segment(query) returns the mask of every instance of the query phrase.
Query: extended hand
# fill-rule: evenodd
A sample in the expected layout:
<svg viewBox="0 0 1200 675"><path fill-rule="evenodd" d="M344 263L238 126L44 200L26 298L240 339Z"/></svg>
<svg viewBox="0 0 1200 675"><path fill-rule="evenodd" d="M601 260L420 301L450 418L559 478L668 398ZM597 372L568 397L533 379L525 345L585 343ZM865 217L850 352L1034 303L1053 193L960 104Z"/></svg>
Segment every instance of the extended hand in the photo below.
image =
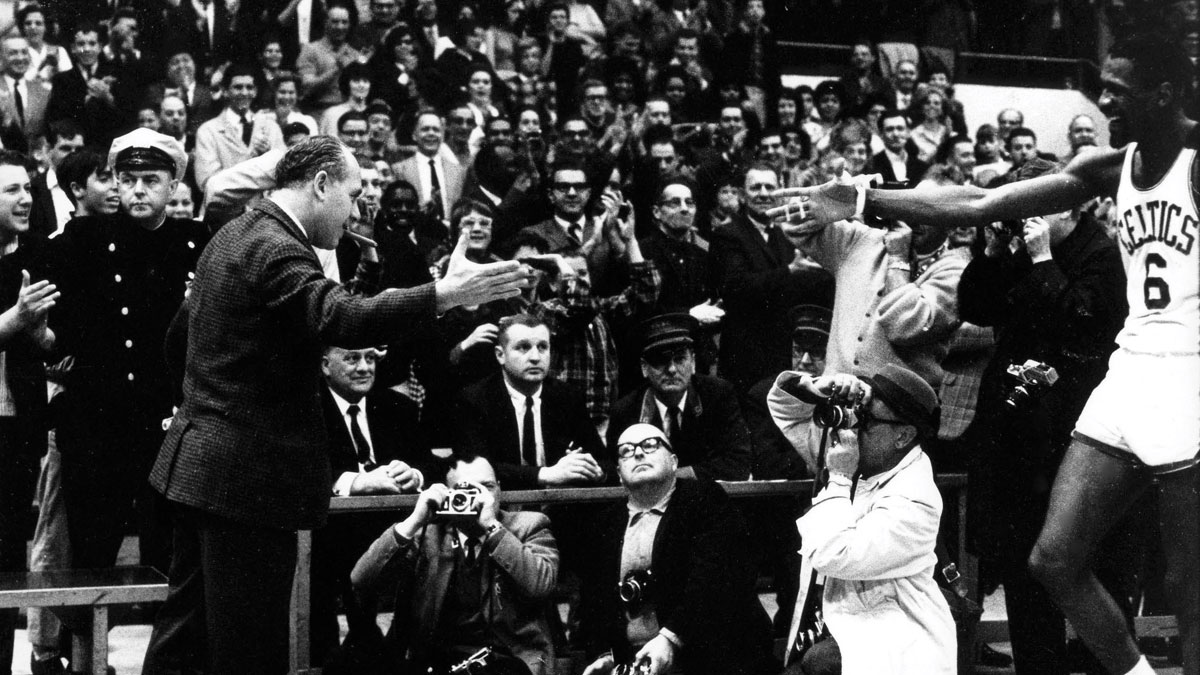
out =
<svg viewBox="0 0 1200 675"><path fill-rule="evenodd" d="M813 228L853 217L857 211L857 196L856 179L844 171L839 177L819 186L804 188L785 188L775 192L773 196L782 201L782 205L767 211L767 215L774 219L783 219L792 224L809 226Z"/></svg>
<svg viewBox="0 0 1200 675"><path fill-rule="evenodd" d="M515 296L532 284L532 275L516 261L509 261L481 264L470 261L466 256L468 234L464 231L460 236L456 246L451 255L445 275L435 284L438 314L457 306L484 304L491 301Z"/></svg>

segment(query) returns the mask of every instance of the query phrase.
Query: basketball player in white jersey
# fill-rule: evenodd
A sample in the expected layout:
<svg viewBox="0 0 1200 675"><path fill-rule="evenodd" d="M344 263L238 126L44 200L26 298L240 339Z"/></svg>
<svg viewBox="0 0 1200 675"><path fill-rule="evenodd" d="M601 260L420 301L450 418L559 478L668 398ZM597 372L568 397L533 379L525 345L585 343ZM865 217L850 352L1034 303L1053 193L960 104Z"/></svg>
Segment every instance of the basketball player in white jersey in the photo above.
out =
<svg viewBox="0 0 1200 675"><path fill-rule="evenodd" d="M990 190L969 186L904 190L871 190L864 181L845 177L814 188L781 190L776 196L791 198L770 214L781 220L784 232L796 235L812 227L861 214L947 226L975 225L1067 211L1097 196L1115 196L1120 225L1118 241L1127 270L1129 311L1105 380L1094 391L1078 422L1053 488L1050 509L1030 561L1033 572L1051 594L1081 638L1111 674L1149 675L1154 672L1139 652L1116 604L1091 573L1089 559L1109 528L1144 489L1157 489L1167 568L1168 596L1176 601L1185 675L1200 675L1200 501L1195 490L1200 451L1200 212L1200 161L1196 160L1200 130L1183 112L1193 67L1178 43L1157 35L1140 35L1116 45L1103 65L1100 108L1108 116L1113 149L1088 153L1073 160L1063 172Z"/></svg>

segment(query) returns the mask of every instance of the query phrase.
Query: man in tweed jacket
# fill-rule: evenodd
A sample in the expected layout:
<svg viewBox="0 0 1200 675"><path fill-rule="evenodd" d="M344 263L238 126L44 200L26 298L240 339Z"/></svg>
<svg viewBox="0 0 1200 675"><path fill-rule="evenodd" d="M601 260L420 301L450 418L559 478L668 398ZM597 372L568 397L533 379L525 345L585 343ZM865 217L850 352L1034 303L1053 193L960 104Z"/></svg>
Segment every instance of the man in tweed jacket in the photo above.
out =
<svg viewBox="0 0 1200 675"><path fill-rule="evenodd" d="M323 275L313 248L334 249L362 191L359 167L348 148L332 138L318 137L292 147L275 168L278 188L271 198L217 232L200 259L190 295L183 403L169 428L150 481L175 507L175 547L168 598L156 621L143 673L201 669L209 674L286 672L287 616L296 552L296 529L319 527L325 520L331 479L326 432L320 407L318 362L324 344L357 348L394 341L413 330L432 325L436 315L460 304L478 304L517 294L527 275L514 262L477 265L466 261L461 240L442 281L400 291L387 291L372 297L353 296Z"/></svg>

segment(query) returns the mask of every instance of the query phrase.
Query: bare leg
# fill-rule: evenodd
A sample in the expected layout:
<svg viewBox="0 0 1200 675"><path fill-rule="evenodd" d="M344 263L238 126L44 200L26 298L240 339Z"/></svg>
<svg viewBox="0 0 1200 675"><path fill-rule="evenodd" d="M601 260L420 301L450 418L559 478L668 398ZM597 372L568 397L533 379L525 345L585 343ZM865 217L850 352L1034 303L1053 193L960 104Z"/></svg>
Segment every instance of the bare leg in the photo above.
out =
<svg viewBox="0 0 1200 675"><path fill-rule="evenodd" d="M1046 520L1030 559L1031 571L1050 594L1085 643L1109 672L1122 675L1134 667L1140 655L1119 607L1090 569L1090 558L1110 527L1119 521L1122 514L1151 483L1148 473L1077 441L1073 441L1058 471Z"/></svg>
<svg viewBox="0 0 1200 675"><path fill-rule="evenodd" d="M1162 544L1167 566L1165 586L1177 618L1182 651L1184 675L1200 675L1200 575L1195 574L1200 565L1200 496L1196 491L1197 471L1193 469L1158 477L1159 505L1159 520L1161 524Z"/></svg>

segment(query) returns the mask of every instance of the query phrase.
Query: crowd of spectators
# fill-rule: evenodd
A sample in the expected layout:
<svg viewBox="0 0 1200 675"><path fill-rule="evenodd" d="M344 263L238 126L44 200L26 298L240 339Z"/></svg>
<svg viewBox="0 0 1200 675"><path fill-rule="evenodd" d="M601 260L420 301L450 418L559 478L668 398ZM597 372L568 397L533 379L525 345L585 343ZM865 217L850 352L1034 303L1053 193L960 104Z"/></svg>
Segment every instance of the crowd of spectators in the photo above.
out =
<svg viewBox="0 0 1200 675"><path fill-rule="evenodd" d="M332 621L339 597L358 645L370 643L354 589L375 589L388 558L448 557L481 539L500 567L470 574L510 574L494 593L549 597L561 559L565 576L616 575L618 570L591 570L583 530L595 512L507 513L486 500L486 517L450 544L428 525L446 476L479 482L490 490L638 482L628 462L664 448L671 474L685 480L803 479L817 470L817 435L810 418L772 420L767 394L780 371L871 376L899 364L939 394L942 420L920 437L936 468L970 468L979 481L976 533L985 562L985 590L1004 581L1019 669L1036 639L1064 646L1063 626L1021 565L1044 506L1057 456L1122 318L1120 294L1099 281L1119 275L1104 202L1032 226L945 230L916 223L845 221L797 236L771 220L779 188L814 186L842 174L878 174L887 187L965 184L991 187L1053 170L1095 146L1097 121L1082 113L1065 130L1070 156L1047 155L1017 108L984 121L954 97L954 52L1008 35L1016 52L1094 24L1075 2L1030 2L1016 23L1004 23L989 2L926 0L918 13L896 5L879 21L875 2L666 1L202 0L76 2L22 3L1 46L0 144L26 157L31 192L2 220L0 285L6 305L16 302L22 265L63 292L62 302L23 327L42 344L8 343L0 371L0 420L20 420L19 460L6 460L0 566L18 570L31 525L19 513L37 491L40 508L36 565L109 566L127 525L141 534L143 562L165 568L170 537L145 481L179 395L161 347L208 236L274 188L274 167L289 148L314 135L334 135L353 151L363 182L358 215L346 226L376 246L343 238L335 250L315 250L326 276L366 293L442 279L457 254L477 263L517 258L539 279L518 297L452 309L398 343L359 350L331 343L319 362L332 466L330 496L425 491L417 513L374 543L377 526L316 533L313 657L323 663L344 659ZM158 202L121 191L106 157L113 140L141 127L177 142L189 159ZM781 598L774 634L786 633L796 589L796 503L750 517L756 544L721 539L771 571ZM816 35L854 45L845 75L813 86L783 87L778 41ZM1042 401L1018 434L1003 409L1008 365L1043 360L1070 382ZM507 633L502 641L535 672L563 631L529 605L497 611L508 630L535 630L537 649ZM48 612L31 621L35 673L57 673L57 623ZM483 646L492 612L473 613L478 594L454 591L451 616ZM685 635L633 627L621 638L699 659ZM147 223L164 215L183 235L169 243L123 236L124 216ZM689 485L679 499L718 511L726 527L742 528L738 514ZM1012 530L999 477L1022 495L1029 532ZM1113 1L1101 7L1118 27L1134 25L1153 8ZM728 603L753 584L726 564L705 573L731 576ZM512 530L537 553L523 564L517 541L489 540L496 526ZM676 488L661 482L639 497L648 514ZM51 406L24 391L25 377L50 383ZM0 621L0 673L11 645L11 616ZM1027 456L997 463L998 443L1026 446ZM1195 24L1195 3L1178 2L1183 38ZM575 641L589 649L604 647L606 626ZM805 13L834 21L843 34L797 19ZM737 644L758 660L758 636L739 634ZM448 469L433 462L434 448L454 451ZM695 589L679 589L682 617Z"/></svg>

